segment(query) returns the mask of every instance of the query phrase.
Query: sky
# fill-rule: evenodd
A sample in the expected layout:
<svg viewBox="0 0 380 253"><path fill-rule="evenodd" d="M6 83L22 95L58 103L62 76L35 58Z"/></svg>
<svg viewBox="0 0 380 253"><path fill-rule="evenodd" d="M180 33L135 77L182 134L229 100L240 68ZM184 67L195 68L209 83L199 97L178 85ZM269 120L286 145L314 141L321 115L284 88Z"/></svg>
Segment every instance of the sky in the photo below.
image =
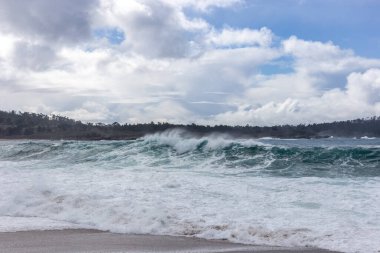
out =
<svg viewBox="0 0 380 253"><path fill-rule="evenodd" d="M242 125L271 125L327 122L375 116L380 116L380 28L380 1L374 0L124 0L0 0L0 110L11 110L63 115L86 122L124 123L155 122Z"/></svg>

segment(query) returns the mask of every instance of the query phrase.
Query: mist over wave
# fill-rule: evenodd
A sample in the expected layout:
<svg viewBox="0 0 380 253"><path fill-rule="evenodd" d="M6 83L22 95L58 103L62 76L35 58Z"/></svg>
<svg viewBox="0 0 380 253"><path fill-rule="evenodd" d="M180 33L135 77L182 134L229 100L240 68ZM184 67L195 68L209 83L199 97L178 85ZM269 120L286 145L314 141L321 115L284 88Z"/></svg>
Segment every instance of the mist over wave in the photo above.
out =
<svg viewBox="0 0 380 253"><path fill-rule="evenodd" d="M181 130L173 130L131 141L0 141L0 181L3 188L0 194L0 231L58 228L94 228L125 233L137 233L185 235L258 244L293 246L313 246L350 252L376 252L380 247L380 205L379 201L380 177L380 139L337 139L297 140L261 139L256 140L234 139L228 136L214 135L199 138Z"/></svg>

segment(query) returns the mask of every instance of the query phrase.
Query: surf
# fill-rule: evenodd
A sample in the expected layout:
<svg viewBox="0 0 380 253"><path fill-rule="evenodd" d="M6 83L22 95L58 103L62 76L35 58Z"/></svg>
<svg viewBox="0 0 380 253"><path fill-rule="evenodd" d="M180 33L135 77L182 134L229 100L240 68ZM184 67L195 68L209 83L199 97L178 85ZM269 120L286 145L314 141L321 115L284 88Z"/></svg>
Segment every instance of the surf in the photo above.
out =
<svg viewBox="0 0 380 253"><path fill-rule="evenodd" d="M380 235L378 189L380 185L379 169L380 143L379 139L300 139L294 140L272 139L237 139L226 135L194 136L189 133L175 130L128 141L0 141L0 181L2 188L0 195L0 231L9 231L63 228L92 228L122 233L193 236L210 239L220 239L251 244L290 246L310 246L348 252L375 252L380 246L377 239Z"/></svg>

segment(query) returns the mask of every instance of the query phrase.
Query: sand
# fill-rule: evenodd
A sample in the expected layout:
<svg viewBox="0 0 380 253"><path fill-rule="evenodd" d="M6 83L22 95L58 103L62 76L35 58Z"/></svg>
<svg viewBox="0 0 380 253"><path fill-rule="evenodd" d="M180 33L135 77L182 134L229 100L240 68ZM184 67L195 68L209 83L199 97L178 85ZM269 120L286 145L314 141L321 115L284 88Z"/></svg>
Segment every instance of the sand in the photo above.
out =
<svg viewBox="0 0 380 253"><path fill-rule="evenodd" d="M308 248L292 248L259 246L254 246L230 243L225 241L215 240L208 240L184 237L141 235L119 234L95 230L77 229L70 229L68 230L31 231L11 232L6 232L0 233L0 252L19 253L41 253L78 252L95 253L104 252L174 252L178 253L193 252L206 253L226 252L230 253L247 252L284 253L296 252L301 253L315 253L332 252L324 250Z"/></svg>

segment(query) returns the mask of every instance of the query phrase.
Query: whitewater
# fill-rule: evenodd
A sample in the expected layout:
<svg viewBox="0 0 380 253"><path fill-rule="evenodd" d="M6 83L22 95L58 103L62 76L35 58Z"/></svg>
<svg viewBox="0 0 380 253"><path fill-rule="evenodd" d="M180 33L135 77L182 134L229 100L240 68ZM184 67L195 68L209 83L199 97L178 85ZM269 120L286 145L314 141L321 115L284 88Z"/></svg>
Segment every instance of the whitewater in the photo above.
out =
<svg viewBox="0 0 380 253"><path fill-rule="evenodd" d="M195 137L185 131L173 130L133 140L117 141L84 141L6 140L0 141L0 232L11 231L77 228L89 228L122 233L190 236L211 239L226 239L230 241L251 244L287 246L310 246L346 252L380 252L380 139L367 138L357 139L332 138L326 139L238 139L221 135L212 135L205 137Z"/></svg>

